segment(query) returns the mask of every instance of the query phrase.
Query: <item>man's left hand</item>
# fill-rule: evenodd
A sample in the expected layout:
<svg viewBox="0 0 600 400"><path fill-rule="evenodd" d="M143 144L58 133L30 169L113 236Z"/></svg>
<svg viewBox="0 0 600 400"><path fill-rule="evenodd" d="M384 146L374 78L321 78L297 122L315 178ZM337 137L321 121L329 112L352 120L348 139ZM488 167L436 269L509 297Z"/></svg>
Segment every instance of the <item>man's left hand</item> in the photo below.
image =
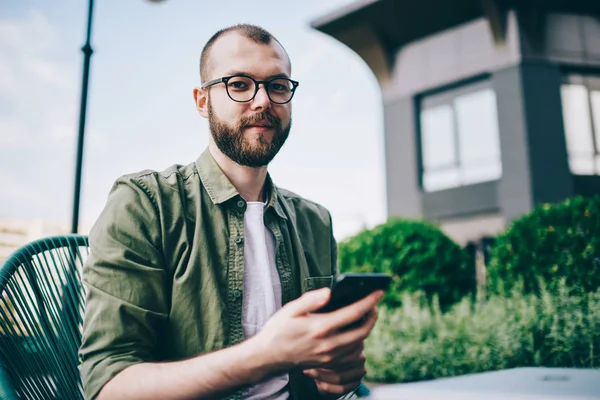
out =
<svg viewBox="0 0 600 400"><path fill-rule="evenodd" d="M365 366L365 356L361 348L359 353L347 358L344 362L330 368L317 368L304 371L305 375L312 377L314 379L320 393L327 398L337 398L356 389L360 385L362 380L366 373Z"/></svg>

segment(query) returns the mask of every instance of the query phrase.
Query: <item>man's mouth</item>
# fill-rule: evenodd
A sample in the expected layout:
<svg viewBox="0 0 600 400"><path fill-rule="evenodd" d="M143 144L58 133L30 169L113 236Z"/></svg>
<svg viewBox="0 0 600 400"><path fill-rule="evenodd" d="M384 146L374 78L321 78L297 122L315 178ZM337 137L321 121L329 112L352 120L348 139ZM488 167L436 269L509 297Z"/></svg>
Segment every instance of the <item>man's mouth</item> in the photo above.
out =
<svg viewBox="0 0 600 400"><path fill-rule="evenodd" d="M261 122L254 123L247 125L247 127L251 127L268 128L272 128L273 126L273 125L266 121L259 121Z"/></svg>

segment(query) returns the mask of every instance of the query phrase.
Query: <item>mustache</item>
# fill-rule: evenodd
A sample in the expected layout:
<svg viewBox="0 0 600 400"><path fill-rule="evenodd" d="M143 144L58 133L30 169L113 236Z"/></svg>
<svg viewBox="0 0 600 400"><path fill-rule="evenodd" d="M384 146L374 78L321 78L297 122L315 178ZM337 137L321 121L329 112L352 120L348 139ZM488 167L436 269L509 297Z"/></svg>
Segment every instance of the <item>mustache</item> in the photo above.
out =
<svg viewBox="0 0 600 400"><path fill-rule="evenodd" d="M265 111L241 118L239 122L240 127L242 128L258 123L262 121L266 121L275 127L280 127L281 123L280 119L274 116L266 110Z"/></svg>

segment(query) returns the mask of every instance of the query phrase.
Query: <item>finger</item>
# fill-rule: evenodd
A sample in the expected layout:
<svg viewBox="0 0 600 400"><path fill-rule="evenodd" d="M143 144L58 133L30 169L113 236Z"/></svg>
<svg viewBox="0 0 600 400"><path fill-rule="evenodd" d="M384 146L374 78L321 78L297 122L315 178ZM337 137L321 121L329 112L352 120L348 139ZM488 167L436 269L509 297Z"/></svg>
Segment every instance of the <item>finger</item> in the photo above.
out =
<svg viewBox="0 0 600 400"><path fill-rule="evenodd" d="M357 344L357 345L352 352L346 354L342 354L334 358L334 360L321 366L323 368L339 370L344 370L353 368L360 364L364 364L365 359L363 353L364 349L364 345L362 341Z"/></svg>
<svg viewBox="0 0 600 400"><path fill-rule="evenodd" d="M364 345L362 341L358 343L352 343L334 350L334 351L331 355L331 361L318 364L318 368L339 369L346 369L354 366L362 361L364 364L364 357L361 357L364 350Z"/></svg>
<svg viewBox="0 0 600 400"><path fill-rule="evenodd" d="M321 393L326 393L333 394L339 396L343 395L352 391L356 389L360 385L360 381L349 383L345 385L337 385L325 382L320 382L322 381L314 380L318 388Z"/></svg>
<svg viewBox="0 0 600 400"><path fill-rule="evenodd" d="M325 305L329 301L331 289L327 288L323 288L321 289L309 291L305 293L297 299L290 302L283 308L292 316L301 316L316 311Z"/></svg>
<svg viewBox="0 0 600 400"><path fill-rule="evenodd" d="M361 348L356 351L352 353L347 356L339 358L339 359L327 364L323 365L323 368L332 369L332 370L341 371L347 370L355 368L364 364L366 360L366 357L362 348Z"/></svg>
<svg viewBox="0 0 600 400"><path fill-rule="evenodd" d="M346 364L340 364L336 366L332 365L324 365L321 367L313 368L304 370L303 373L304 374L311 377L316 377L319 371L330 371L328 372L334 371L340 373L365 367L365 357L361 356L360 358L352 361Z"/></svg>
<svg viewBox="0 0 600 400"><path fill-rule="evenodd" d="M366 314L373 309L383 296L383 291L379 290L374 292L362 299L350 305L327 314L326 324L329 331L334 331L358 321Z"/></svg>
<svg viewBox="0 0 600 400"><path fill-rule="evenodd" d="M367 314L367 318L365 322L361 325L353 329L340 332L340 333L331 339L335 341L334 342L333 347L340 346L340 347L349 345L349 344L365 340L368 336L372 330L377 320L378 315L376 307Z"/></svg>
<svg viewBox="0 0 600 400"><path fill-rule="evenodd" d="M318 381L323 383L327 383L335 385L345 385L361 381L366 373L364 366L360 366L343 372L323 369L315 369L311 370L309 376Z"/></svg>
<svg viewBox="0 0 600 400"><path fill-rule="evenodd" d="M327 356L327 361L322 363L318 366L322 367L327 367L338 364L338 361L346 358L353 354L359 350L362 350L363 342L357 342L355 343L351 343L344 345L335 347Z"/></svg>

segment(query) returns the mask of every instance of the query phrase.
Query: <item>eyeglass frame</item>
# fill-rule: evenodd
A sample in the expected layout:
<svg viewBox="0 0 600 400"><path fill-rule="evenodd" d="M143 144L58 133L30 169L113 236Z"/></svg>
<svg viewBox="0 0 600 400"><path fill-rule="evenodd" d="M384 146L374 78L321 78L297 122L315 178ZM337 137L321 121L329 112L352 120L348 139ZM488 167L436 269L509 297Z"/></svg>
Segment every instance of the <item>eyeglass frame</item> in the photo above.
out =
<svg viewBox="0 0 600 400"><path fill-rule="evenodd" d="M279 76L271 78L267 80L259 81L255 79L250 76L243 74L237 74L208 81L202 84L200 88L205 89L220 83L224 83L228 96L232 101L242 103L246 103L252 101L255 97L260 87L260 84L263 84L268 97L271 102L275 104L286 104L290 102L294 96L296 90L299 85L299 82L284 76ZM227 84L229 80L236 77L240 77L247 78L253 81L255 85L255 90L253 96L248 100L235 100L230 94L228 89ZM273 80L284 79L290 81L292 84L291 94L290 99L285 102L277 102L273 101L269 92L267 84L268 86Z"/></svg>

